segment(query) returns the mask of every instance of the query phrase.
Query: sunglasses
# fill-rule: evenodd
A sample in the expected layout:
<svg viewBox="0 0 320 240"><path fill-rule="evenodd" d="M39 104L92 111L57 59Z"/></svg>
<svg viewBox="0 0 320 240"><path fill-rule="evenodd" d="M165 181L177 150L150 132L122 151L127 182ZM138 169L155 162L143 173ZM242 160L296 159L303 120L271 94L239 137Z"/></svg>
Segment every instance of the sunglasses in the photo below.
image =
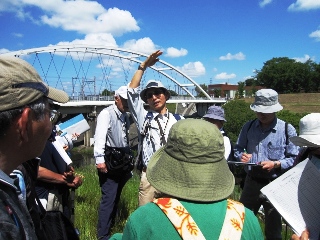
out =
<svg viewBox="0 0 320 240"><path fill-rule="evenodd" d="M157 88L153 90L149 90L146 94L146 98L149 99L153 97L153 95L158 96L161 94L164 94L164 91L162 89L158 88Z"/></svg>

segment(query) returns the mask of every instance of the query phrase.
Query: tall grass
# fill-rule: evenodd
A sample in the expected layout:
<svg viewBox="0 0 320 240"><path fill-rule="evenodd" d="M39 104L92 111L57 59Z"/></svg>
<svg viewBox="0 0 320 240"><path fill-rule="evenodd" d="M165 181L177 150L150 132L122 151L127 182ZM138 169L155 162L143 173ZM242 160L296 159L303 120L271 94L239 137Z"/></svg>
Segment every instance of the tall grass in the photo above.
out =
<svg viewBox="0 0 320 240"><path fill-rule="evenodd" d="M79 229L80 235L80 240L86 240L97 239L97 233L98 209L101 197L101 193L98 178L97 171L94 165L85 165L87 166L80 167L75 171L80 174L81 174L85 177L83 185L76 190L75 211L75 227ZM140 181L138 174L134 173L132 178L127 182L123 189L119 203L117 216L115 220L115 224L111 231L114 233L118 232L122 232L125 224L128 217L138 206L138 188Z"/></svg>
<svg viewBox="0 0 320 240"><path fill-rule="evenodd" d="M82 186L76 190L75 217L75 227L79 229L80 233L80 240L86 240L97 239L96 231L98 216L98 210L101 194L96 169L93 164L77 168L77 172L85 176L84 182ZM122 232L128 217L138 206L138 187L140 182L140 178L138 174L134 172L133 176L127 183L123 189L118 207L118 211L114 226L111 230L112 233ZM237 184L230 198L235 200L239 200L241 193L241 188ZM287 235L285 226L284 226L282 235L284 240L289 239L293 232L289 228ZM260 214L258 218L262 229L264 229L264 217Z"/></svg>

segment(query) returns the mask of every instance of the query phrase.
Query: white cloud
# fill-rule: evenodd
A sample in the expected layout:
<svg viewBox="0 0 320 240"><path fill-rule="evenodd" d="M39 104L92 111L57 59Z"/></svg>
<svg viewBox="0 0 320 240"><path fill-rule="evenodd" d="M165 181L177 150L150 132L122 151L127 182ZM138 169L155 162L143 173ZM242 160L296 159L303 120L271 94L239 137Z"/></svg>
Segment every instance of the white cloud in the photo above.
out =
<svg viewBox="0 0 320 240"><path fill-rule="evenodd" d="M296 2L291 4L288 8L288 10L297 11L309 10L316 9L320 8L320 1L318 0L297 0Z"/></svg>
<svg viewBox="0 0 320 240"><path fill-rule="evenodd" d="M153 43L153 42L150 38L146 37L141 39L136 40L134 39L127 41L123 44L123 48L127 49L131 49L131 50L147 54L150 54L158 49L159 49L159 47Z"/></svg>
<svg viewBox="0 0 320 240"><path fill-rule="evenodd" d="M309 60L309 59L314 61L315 59L315 57L311 57L307 54L305 54L304 57L297 57L292 59L294 59L298 62L304 63Z"/></svg>
<svg viewBox="0 0 320 240"><path fill-rule="evenodd" d="M59 42L57 45L98 45L118 47L115 40L111 34L107 33L101 33L99 34L90 34L86 35L84 39L76 39L70 42Z"/></svg>
<svg viewBox="0 0 320 240"><path fill-rule="evenodd" d="M1 0L0 7L0 11L15 11L17 16L21 19L30 18L34 23L41 24L46 24L52 27L59 28L68 31L75 31L82 34L99 33L109 33L115 36L120 36L127 32L138 31L140 30L136 20L133 17L129 11L121 10L117 8L112 8L106 9L96 1L88 1L78 0L74 1L52 0ZM37 7L41 10L40 17L31 16L26 7Z"/></svg>
<svg viewBox="0 0 320 240"><path fill-rule="evenodd" d="M233 74L227 74L226 72L222 72L222 73L216 75L215 78L216 79L231 79L236 77L236 74L232 73Z"/></svg>
<svg viewBox="0 0 320 240"><path fill-rule="evenodd" d="M192 77L197 77L201 76L205 74L205 68L201 62L199 61L195 62L190 62L186 64L181 67L175 67L179 70L187 75L187 76Z"/></svg>
<svg viewBox="0 0 320 240"><path fill-rule="evenodd" d="M315 38L316 41L320 41L320 30L317 30L315 31L308 35L310 36L308 37Z"/></svg>
<svg viewBox="0 0 320 240"><path fill-rule="evenodd" d="M271 0L264 0L260 2L259 1L259 6L262 7L263 7L271 3L273 1Z"/></svg>
<svg viewBox="0 0 320 240"><path fill-rule="evenodd" d="M10 52L8 49L2 48L0 50L0 54L2 54Z"/></svg>
<svg viewBox="0 0 320 240"><path fill-rule="evenodd" d="M19 33L12 33L13 36L18 38L22 38L23 36L23 34Z"/></svg>
<svg viewBox="0 0 320 240"><path fill-rule="evenodd" d="M189 52L185 49L181 48L180 50L172 47L168 47L170 48L167 48L165 56L174 58L177 57L186 56L188 53Z"/></svg>
<svg viewBox="0 0 320 240"><path fill-rule="evenodd" d="M220 60L224 61L225 60L245 60L245 56L246 57L242 52L238 52L240 53L237 53L233 55L230 53L228 53L228 54L224 56L220 56L219 59Z"/></svg>
<svg viewBox="0 0 320 240"><path fill-rule="evenodd" d="M213 68L213 72L217 72L219 70L217 68Z"/></svg>

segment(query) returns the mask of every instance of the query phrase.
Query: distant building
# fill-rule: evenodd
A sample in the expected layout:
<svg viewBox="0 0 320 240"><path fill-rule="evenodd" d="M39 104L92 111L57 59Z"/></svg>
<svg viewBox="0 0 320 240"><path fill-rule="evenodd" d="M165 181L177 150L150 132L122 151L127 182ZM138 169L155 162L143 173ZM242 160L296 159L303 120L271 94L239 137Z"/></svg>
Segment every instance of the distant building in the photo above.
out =
<svg viewBox="0 0 320 240"><path fill-rule="evenodd" d="M238 90L238 85L227 84L227 83L225 84L216 84L208 85L208 93L211 97L212 96L214 95L214 91L215 89L220 90L220 97L225 98L235 98L236 94L236 93ZM245 86L244 91L244 97L251 97L254 95L251 93L264 88L266 87L258 86Z"/></svg>

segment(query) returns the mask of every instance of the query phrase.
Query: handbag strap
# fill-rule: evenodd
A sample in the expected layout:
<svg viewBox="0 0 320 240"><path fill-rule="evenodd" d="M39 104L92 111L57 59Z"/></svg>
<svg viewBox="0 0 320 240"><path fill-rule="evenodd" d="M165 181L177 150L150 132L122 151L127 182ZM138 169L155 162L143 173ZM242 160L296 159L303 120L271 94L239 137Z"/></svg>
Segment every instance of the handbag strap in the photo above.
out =
<svg viewBox="0 0 320 240"><path fill-rule="evenodd" d="M245 209L243 204L239 202L229 199L227 199L227 209L226 214L223 225L222 230L221 229L219 240L230 239L236 240L240 240L241 238L242 233L244 224L245 216Z"/></svg>
<svg viewBox="0 0 320 240"><path fill-rule="evenodd" d="M164 131L166 131L167 126L169 121L169 116L170 116L168 113L168 117L164 130L162 128L158 118L158 115L155 119L159 127L160 132L160 136L161 144L162 146L166 144L165 133Z"/></svg>
<svg viewBox="0 0 320 240"><path fill-rule="evenodd" d="M168 218L171 222L182 239L191 239L200 240L205 239L200 229L187 210L177 199L169 198L158 198L153 201L163 212ZM222 229L220 233L219 240L227 239L240 240L241 238L245 216L244 207L241 203L228 199L227 202L227 209Z"/></svg>
<svg viewBox="0 0 320 240"><path fill-rule="evenodd" d="M182 239L199 240L204 240L206 239L203 235L201 231L192 217L184 207L177 199L169 198L158 198L153 201L167 216Z"/></svg>

